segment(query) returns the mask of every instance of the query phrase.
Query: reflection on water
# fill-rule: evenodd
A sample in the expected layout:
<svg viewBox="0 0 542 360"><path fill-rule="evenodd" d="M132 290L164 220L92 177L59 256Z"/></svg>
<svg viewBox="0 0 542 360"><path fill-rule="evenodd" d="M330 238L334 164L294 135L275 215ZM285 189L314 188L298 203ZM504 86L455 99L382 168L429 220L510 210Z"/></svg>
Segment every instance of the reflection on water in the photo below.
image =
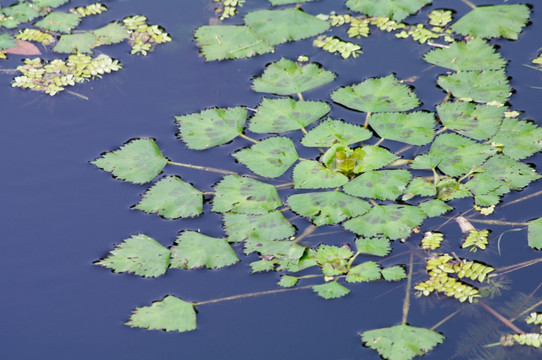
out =
<svg viewBox="0 0 542 360"><path fill-rule="evenodd" d="M198 314L198 331L183 334L143 331L121 326L135 306L144 306L170 293L192 302L275 288L280 276L273 273L250 275L249 263L257 259L253 255L237 266L218 271L169 271L165 277L147 280L127 275L117 275L92 265L117 243L135 233L145 233L169 247L180 229L205 229L205 235L223 237L220 215L210 212L210 204L204 204L205 217L170 221L129 209L147 187L121 183L87 163L102 152L112 150L133 137L154 137L165 154L178 161L245 171L229 154L241 145L234 143L199 153L190 152L176 137L173 116L196 112L208 107L244 105L255 109L263 96L250 90L250 78L260 74L265 65L283 56L294 59L301 53L339 74L336 81L306 94L308 99L329 99L329 93L336 88L393 72L401 79L418 77L412 84L424 103L421 109L432 110L444 95L434 84L442 69L431 67L419 58L428 49L380 32L363 41L363 56L347 61L313 47L310 40L278 46L276 53L244 60L205 64L192 40L193 30L214 16L207 0L173 5L166 1L131 0L108 3L109 11L102 19L103 24L131 13L142 13L153 23L161 23L174 40L144 58L128 56L129 47L121 45L105 51L123 62L123 71L74 89L91 99L87 101L66 94L53 98L9 88L10 75L1 75L2 117L2 197L3 211L0 271L3 300L2 352L10 359L85 359L108 358L153 359L163 355L192 359L238 358L245 359L322 359L378 359L376 352L361 347L358 332L399 324L405 285L377 283L354 286L349 296L327 302L307 290L208 305ZM460 313L438 327L448 338L426 357L430 359L447 359L457 352L457 359L497 359L540 358L530 349L477 346L496 343L502 334L512 332L480 305L468 305L435 296L411 301L409 324L429 328L460 309ZM517 42L496 41L504 58L511 60L507 68L515 93L511 100L514 109L524 111L523 118L537 120L541 112L540 91L530 86L542 86L542 73L523 66L538 54L542 19L535 6L530 25ZM483 301L508 319L518 317L517 325L524 329L522 310L539 301L538 282L537 265L506 274L511 290L502 290L503 296ZM500 239L500 254L496 245L501 233L515 227L487 226L491 230L489 250L475 254L476 259L499 268L539 257L527 246L526 231L507 232ZM496 217L520 223L542 215L538 197L498 210ZM183 179L208 192L222 176L190 169L180 171ZM333 236L337 244L353 243L353 235L332 226L320 229L305 241L315 246L325 236ZM449 223L440 229L447 236L445 252L458 252L462 235L456 223ZM305 11L315 14L338 8L326 0L303 5ZM392 257L418 245L421 234L405 244L393 243ZM505 202L542 190L540 181L523 191L505 196ZM330 116L356 121L354 113L335 105ZM424 281L424 258L415 258L416 270L413 281ZM241 12L268 7L266 0L248 1ZM452 203L458 210L471 208L470 201L458 200ZM423 224L428 229L439 227L444 219L433 219ZM390 258L390 264L408 264L408 256ZM467 5L454 4L458 17L469 10ZM300 229L308 225L303 218L293 221ZM527 161L539 165L541 155L535 155ZM16 67L17 60L8 61L9 67ZM300 155L314 158L315 152ZM178 171L166 168L167 174Z"/></svg>

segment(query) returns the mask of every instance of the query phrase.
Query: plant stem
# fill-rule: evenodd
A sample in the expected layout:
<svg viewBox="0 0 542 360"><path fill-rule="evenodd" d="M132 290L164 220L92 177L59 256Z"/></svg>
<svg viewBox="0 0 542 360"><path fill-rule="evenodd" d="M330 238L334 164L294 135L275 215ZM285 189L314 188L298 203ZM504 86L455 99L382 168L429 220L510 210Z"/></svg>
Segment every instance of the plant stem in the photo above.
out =
<svg viewBox="0 0 542 360"><path fill-rule="evenodd" d="M517 308L516 313L512 314L512 316L510 316L510 321L514 322L513 321L520 315L517 315L517 312L530 300L542 285L542 281L524 300Z"/></svg>
<svg viewBox="0 0 542 360"><path fill-rule="evenodd" d="M434 331L437 328L442 325L447 321L449 320L456 315L462 311L459 309L454 312L450 314L436 324L432 327L429 329Z"/></svg>
<svg viewBox="0 0 542 360"><path fill-rule="evenodd" d="M239 136L242 138L254 143L258 143L259 141L247 136L246 135L241 133Z"/></svg>
<svg viewBox="0 0 542 360"><path fill-rule="evenodd" d="M410 303L410 290L412 281L413 263L413 255L412 253L410 254L409 267L408 277L407 281L405 298L403 304L402 324L405 325L407 321L407 319Z"/></svg>
<svg viewBox="0 0 542 360"><path fill-rule="evenodd" d="M534 259L504 267L496 269L500 276L520 269L534 265L540 262L542 262L542 258L536 258L538 259Z"/></svg>
<svg viewBox="0 0 542 360"><path fill-rule="evenodd" d="M435 132L434 136L436 136L449 129L445 126Z"/></svg>
<svg viewBox="0 0 542 360"><path fill-rule="evenodd" d="M300 130L306 135L308 133L306 129L303 127L301 127Z"/></svg>
<svg viewBox="0 0 542 360"><path fill-rule="evenodd" d="M501 208L526 200L537 196L542 195L542 190L528 195L527 195L515 200L507 202L499 206L499 208Z"/></svg>
<svg viewBox="0 0 542 360"><path fill-rule="evenodd" d="M294 185L294 182L290 182L286 183L277 185L275 185L275 187L277 190L285 188L289 188Z"/></svg>
<svg viewBox="0 0 542 360"><path fill-rule="evenodd" d="M300 101L304 101L304 99L301 93L302 92L298 92L297 94L298 98Z"/></svg>
<svg viewBox="0 0 542 360"><path fill-rule="evenodd" d="M85 100L89 100L89 98L83 95L73 91L69 90L65 90L66 92L70 94L78 97Z"/></svg>
<svg viewBox="0 0 542 360"><path fill-rule="evenodd" d="M178 162L168 161L168 164L183 167L199 170L218 173L225 174L241 176L241 175L235 172L227 170L210 167L205 166L201 166L190 164L180 163ZM256 177L249 174L245 175L247 176L252 177Z"/></svg>
<svg viewBox="0 0 542 360"><path fill-rule="evenodd" d="M227 301L259 296L279 293L299 290L308 289L313 287L313 285L308 285L304 286L298 287L293 288L279 289L263 291L237 295L215 299L192 303L192 305L196 306L217 303Z"/></svg>
<svg viewBox="0 0 542 360"><path fill-rule="evenodd" d="M486 310L504 324L515 332L521 334L525 333L510 321L483 302L479 300L478 304L479 304Z"/></svg>
<svg viewBox="0 0 542 360"><path fill-rule="evenodd" d="M529 224L526 222L512 222L500 220L496 220L482 219L469 218L469 221L472 222L487 224L491 225L512 226L526 226Z"/></svg>
<svg viewBox="0 0 542 360"><path fill-rule="evenodd" d="M367 128L369 124L369 119L371 115L371 112L367 112L366 115L366 116L364 124L364 128Z"/></svg>
<svg viewBox="0 0 542 360"><path fill-rule="evenodd" d="M398 155L412 148L414 146L410 145L407 145L393 154Z"/></svg>
<svg viewBox="0 0 542 360"><path fill-rule="evenodd" d="M297 238L293 241L297 243L301 240L309 235L316 230L316 226L311 224L304 230L302 234L297 237Z"/></svg>
<svg viewBox="0 0 542 360"><path fill-rule="evenodd" d="M477 6L473 4L473 3L468 0L460 0L464 3L473 9L475 9Z"/></svg>
<svg viewBox="0 0 542 360"><path fill-rule="evenodd" d="M381 144L385 139L384 138L381 138L377 141L378 142L373 145L376 146L377 146Z"/></svg>

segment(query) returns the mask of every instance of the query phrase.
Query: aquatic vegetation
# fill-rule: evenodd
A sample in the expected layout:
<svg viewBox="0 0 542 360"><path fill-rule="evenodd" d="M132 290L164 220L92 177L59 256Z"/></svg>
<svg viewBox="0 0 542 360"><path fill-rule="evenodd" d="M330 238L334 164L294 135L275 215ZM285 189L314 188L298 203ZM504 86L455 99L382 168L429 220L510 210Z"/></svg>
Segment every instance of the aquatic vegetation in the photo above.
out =
<svg viewBox="0 0 542 360"><path fill-rule="evenodd" d="M72 8L68 12L52 10L69 2L69 0L35 0L30 2L22 1L14 5L0 9L0 29L4 28L4 32L0 35L0 58L6 59L8 54L41 55L40 50L32 44L36 42L51 48L54 52L71 54L67 59L57 58L46 61L39 58L25 59L25 64L17 67L21 74L13 79L12 86L46 93L52 96L57 94L69 86L99 77L104 74L122 69L120 61L103 54L91 59L90 55L95 47L115 44L127 40L132 47L131 54L147 55L156 45L171 41L170 35L157 25L148 25L146 17L138 15L125 18L122 22L113 22L94 30L77 30L78 25L86 16L99 15L108 10L105 5L98 3ZM31 24L39 29L27 27L29 22L41 17L41 19Z"/></svg>
<svg viewBox="0 0 542 360"><path fill-rule="evenodd" d="M131 140L118 149L103 154L92 163L117 178L134 184L147 184L157 179L133 208L170 219L204 216L203 202L212 201L211 211L221 215L225 236L218 238L184 229L169 250L141 233L126 240L97 264L119 272L131 272L144 277L155 277L172 269L219 268L231 266L243 260L235 248L240 247L245 255L257 253L259 259L249 264L253 272L274 271L280 273L279 289L191 303L171 295L151 305L134 309L127 326L183 332L196 329L196 308L211 303L277 292L310 289L325 300L347 296L357 283L407 280L402 324L361 333L363 343L388 359L409 359L428 352L445 339L432 329L409 326L406 321L412 287L425 297L437 292L462 302L475 303L492 291L482 291L482 285L495 288L499 271L478 261L435 252L445 239L436 229L425 229L424 221L451 212L454 199L470 198L480 212L489 214L507 193L520 190L541 177L524 159L542 150L542 129L510 110L511 87L505 71L506 61L485 38L505 37L514 40L526 23L530 9L523 5L500 5L476 8L451 25L451 11L435 10L428 17L433 29L399 23L429 2L424 0L367 1L348 0L345 5L363 15L310 15L297 8L252 11L244 16L244 25L202 25L193 34L206 61L243 58L275 51L276 45L317 36L315 45L351 58L358 49L324 34L332 26L350 25L350 36L369 37L369 24L385 31L402 32L420 43L441 37L451 44L427 51L423 57L426 62L455 72L439 76L436 83L447 93L433 111L416 109L422 104L415 90L395 75L361 78L358 83L340 87L330 93L331 105L324 99L306 101L303 94L334 81L337 75L316 63L279 58L252 79L253 91L283 96L275 99L266 94L255 109L248 106L209 108L199 112L175 116L179 139L191 150L202 151L228 143L237 149L230 156L249 170L241 173L166 159L155 139L141 138ZM407 241L423 229L422 249L426 252L428 279L412 286L412 253L407 276L403 263L384 264L393 240ZM202 170L224 175L209 193L183 180L183 173L159 177L165 166ZM331 236L314 245L305 240L324 226L339 226L357 236L352 244L340 244ZM461 248L484 250L488 245L489 230L476 230L471 224ZM528 245L534 249L542 249L542 217L520 225L528 229ZM333 106L346 108L351 114L346 120L325 118ZM504 343L537 344L538 336L510 336ZM483 29L466 25L466 17L494 22ZM297 216L307 219L305 228L295 228L291 220ZM273 6L304 1L274 1ZM383 258L376 260L364 259L365 254ZM397 142L405 146L396 151ZM297 274L306 269L310 275Z"/></svg>

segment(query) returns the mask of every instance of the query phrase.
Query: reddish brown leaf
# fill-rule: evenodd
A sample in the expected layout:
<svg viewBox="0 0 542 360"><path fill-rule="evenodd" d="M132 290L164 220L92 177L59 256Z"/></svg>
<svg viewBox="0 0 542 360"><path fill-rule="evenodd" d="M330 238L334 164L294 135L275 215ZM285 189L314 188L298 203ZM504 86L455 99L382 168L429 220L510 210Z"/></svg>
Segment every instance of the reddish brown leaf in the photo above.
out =
<svg viewBox="0 0 542 360"><path fill-rule="evenodd" d="M18 46L5 49L3 51L10 54L23 55L41 55L41 53L39 49L32 43L27 41L20 40L16 39L17 45Z"/></svg>

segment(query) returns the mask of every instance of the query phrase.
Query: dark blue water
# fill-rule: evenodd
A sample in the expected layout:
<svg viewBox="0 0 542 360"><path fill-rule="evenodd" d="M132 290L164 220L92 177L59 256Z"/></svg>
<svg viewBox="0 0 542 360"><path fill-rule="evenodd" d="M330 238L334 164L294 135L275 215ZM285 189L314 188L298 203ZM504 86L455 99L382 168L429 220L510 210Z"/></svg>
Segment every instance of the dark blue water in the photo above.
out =
<svg viewBox="0 0 542 360"><path fill-rule="evenodd" d="M98 50L121 60L125 70L73 88L89 98L89 102L68 94L52 97L9 87L10 75L0 75L1 121L1 145L0 290L0 359L155 359L166 356L177 359L379 359L375 351L363 348L357 332L399 324L405 283L353 285L350 296L328 302L306 290L200 306L197 331L183 334L132 329L123 325L134 306L144 306L170 293L191 302L275 288L280 275L272 273L251 275L248 265L255 257L244 258L238 266L216 271L171 271L156 280L116 274L92 264L122 240L140 231L169 247L181 229L200 230L211 236L223 236L219 215L212 213L196 219L168 221L130 209L147 187L118 182L88 163L102 152L112 150L134 137L154 137L165 155L175 161L214 166L226 166L235 171L246 171L227 154L246 144L240 139L226 146L196 153L188 151L177 138L173 116L200 111L206 107L244 105L255 108L263 96L250 90L250 78L261 73L265 65L283 56L296 59L301 53L339 74L335 82L304 94L307 99L329 99L329 93L340 86L395 72L398 78L421 77L413 84L427 111L443 99L443 92L435 87L436 77L444 69L432 68L420 59L427 47L396 39L390 34L378 32L362 42L364 55L347 61L313 47L310 40L278 46L276 52L251 59L205 64L191 38L195 27L208 23L213 14L211 0L181 1L108 0L109 13L84 22L83 27L95 28L128 15L143 14L153 23L162 24L174 39L147 57L128 56L128 44ZM542 73L525 67L542 46L542 7L535 3L530 25L517 42L497 41L505 58L510 60L507 70L516 93L510 99L514 109L524 111L524 117L541 123L542 91L531 87L542 86ZM509 233L502 238L500 257L496 250L497 234L509 228L493 227L492 244L486 254L476 254L476 258L498 267L539 257L527 246L526 231ZM454 301L430 299L412 299L409 324L429 328L458 308ZM457 338L481 312L480 307L473 306L438 329L449 338L426 358L447 359L455 353ZM494 218L524 221L542 216L538 198L498 211ZM506 294L529 293L539 284L540 265L509 274L512 289ZM166 167L165 173L181 174L182 178L206 191L220 179L220 175ZM339 1L318 1L302 6L311 14L340 10ZM458 250L461 234L454 223L445 227L450 244L447 250ZM470 9L459 1L440 1L440 7L453 7L459 17ZM355 121L357 114L335 106L330 116ZM505 202L542 189L540 180L524 191L506 196ZM242 12L269 7L265 0L248 0ZM392 255L411 249L408 244L395 243ZM336 236L337 243L354 242L352 233ZM537 155L527 160L541 168L541 156ZM468 209L470 202L456 202L459 212ZM391 260L390 264L408 262L407 256ZM433 220L424 225L428 230L443 220ZM0 66L15 67L18 60L9 60ZM420 237L413 237L411 246L416 246ZM298 220L295 225L306 226L306 220ZM310 240L314 245L323 240L315 237Z"/></svg>

